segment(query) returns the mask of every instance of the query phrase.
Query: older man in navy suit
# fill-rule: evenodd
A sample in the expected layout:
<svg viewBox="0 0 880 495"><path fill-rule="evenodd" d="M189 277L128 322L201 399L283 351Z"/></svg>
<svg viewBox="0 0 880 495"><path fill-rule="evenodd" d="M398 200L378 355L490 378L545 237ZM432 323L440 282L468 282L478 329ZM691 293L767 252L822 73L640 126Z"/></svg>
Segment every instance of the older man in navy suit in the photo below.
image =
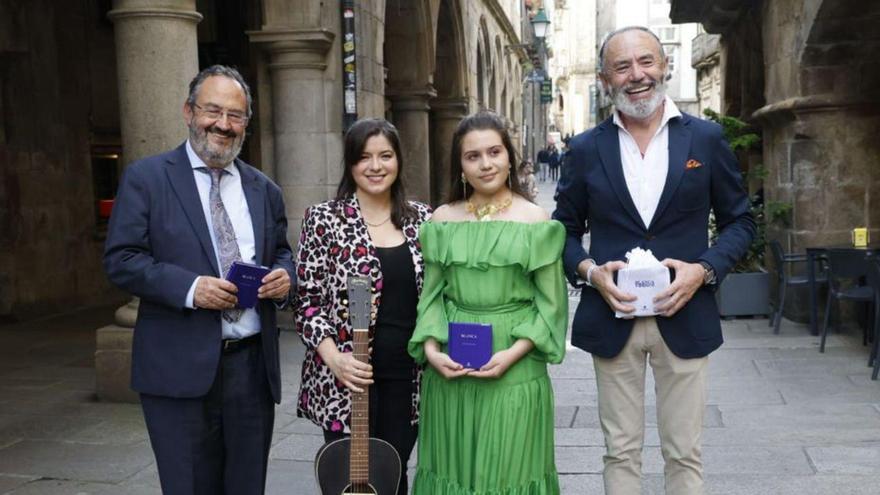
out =
<svg viewBox="0 0 880 495"><path fill-rule="evenodd" d="M240 73L228 67L212 66L194 77L182 112L189 129L189 139L176 149L129 164L121 183L110 222L104 258L105 269L113 283L141 298L132 351L132 388L139 392L146 423L157 462L162 489L165 494L263 494L274 419L274 404L281 400L276 309L286 303L294 274L291 250L286 238L287 224L281 190L262 173L238 159L251 113L251 93ZM257 306L246 309L237 308L237 286L224 278L235 261L267 266L272 269L261 281Z"/></svg>
<svg viewBox="0 0 880 495"><path fill-rule="evenodd" d="M712 291L749 247L756 230L735 158L724 139L719 126L681 113L666 95L667 61L658 38L645 27L629 27L610 33L600 49L600 78L615 107L614 115L595 128L572 139L562 182L558 186L555 217L565 225L568 235L563 259L570 282L583 288L572 326L572 344L593 354L598 390L599 414L607 448L603 474L606 493L628 495L641 493L641 455L644 433L644 390L647 361L654 372L657 400L657 420L665 466L666 493L680 495L703 493L701 435L706 393L707 355L722 344L720 320ZM656 317L616 318L614 312L632 313L634 297L616 288L613 274L624 266L625 253L637 247L651 250L674 274L674 282L655 298ZM720 235L712 247L708 241L708 216L713 210ZM592 236L588 253L582 246L582 237L588 230Z"/></svg>

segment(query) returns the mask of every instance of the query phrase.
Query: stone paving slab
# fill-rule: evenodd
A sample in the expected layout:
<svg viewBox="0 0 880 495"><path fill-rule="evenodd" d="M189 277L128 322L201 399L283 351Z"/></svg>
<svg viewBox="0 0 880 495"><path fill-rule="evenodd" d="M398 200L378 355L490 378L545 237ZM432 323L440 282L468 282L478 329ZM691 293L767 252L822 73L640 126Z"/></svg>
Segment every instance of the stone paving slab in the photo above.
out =
<svg viewBox="0 0 880 495"><path fill-rule="evenodd" d="M52 479L37 479L15 489L12 493L16 495L107 495L114 494L118 495L122 492L120 487L116 485L87 482L74 480ZM126 490L124 495L142 495L130 492ZM159 492L151 492L155 495Z"/></svg>
<svg viewBox="0 0 880 495"><path fill-rule="evenodd" d="M583 404L595 404L597 400L596 384L595 379L556 379L553 381L554 399L556 406L565 406Z"/></svg>
<svg viewBox="0 0 880 495"><path fill-rule="evenodd" d="M282 460L313 462L317 451L325 444L323 436L300 434L291 434L273 446L269 458Z"/></svg>
<svg viewBox="0 0 880 495"><path fill-rule="evenodd" d="M578 406L577 413L572 427L577 428L599 427L598 407L594 406ZM707 405L704 413L703 426L706 428L712 428L725 426L721 411L717 405ZM656 410L655 406L646 405L645 412L645 420L646 426L657 426Z"/></svg>
<svg viewBox="0 0 880 495"><path fill-rule="evenodd" d="M872 475L878 477L877 488L880 493L880 445L864 447L837 446L825 447L816 447L805 449L817 472L824 474Z"/></svg>
<svg viewBox="0 0 880 495"><path fill-rule="evenodd" d="M723 428L705 428L703 434L703 446L709 446L823 446L880 444L880 428L855 425L849 428L823 427L804 427L796 423L792 423L785 425L771 425L727 426Z"/></svg>
<svg viewBox="0 0 880 495"><path fill-rule="evenodd" d="M784 404L785 401L777 386L763 379L753 378L742 378L730 377L726 379L709 379L707 386L707 403L714 405L742 404L761 405Z"/></svg>
<svg viewBox="0 0 880 495"><path fill-rule="evenodd" d="M706 478L707 495L832 495L874 495L878 493L876 478L863 476L823 476L817 475L797 476L770 474L752 474L714 475L708 474ZM663 491L659 487L654 491L646 491L644 495L662 495Z"/></svg>
<svg viewBox="0 0 880 495"><path fill-rule="evenodd" d="M314 474L314 468L311 461L299 461L276 459L270 459L269 464L269 471L273 475L268 477L266 491L268 495L319 494L317 483Z"/></svg>
<svg viewBox="0 0 880 495"><path fill-rule="evenodd" d="M36 477L28 476L20 476L0 475L0 493L6 493L18 487L37 479Z"/></svg>
<svg viewBox="0 0 880 495"><path fill-rule="evenodd" d="M0 418L0 444L15 440L72 440L77 434L101 424L103 420L96 418L86 418L66 416L46 416L19 414L15 415L10 415L2 414Z"/></svg>
<svg viewBox="0 0 880 495"><path fill-rule="evenodd" d="M823 376L789 377L772 381L777 388L787 404L808 403L813 404L826 403L842 403L857 404L862 403L873 404L880 403L880 387L867 386L854 383L850 378L851 375L827 375Z"/></svg>
<svg viewBox="0 0 880 495"><path fill-rule="evenodd" d="M147 442L121 446L52 441L23 440L3 449L0 459L0 473L71 480L80 480L94 482L99 481L117 483L129 477L153 462L152 452Z"/></svg>
<svg viewBox="0 0 880 495"><path fill-rule="evenodd" d="M718 406L723 416L726 426L761 427L778 427L783 428L794 426L804 430L816 428L833 428L837 429L858 428L880 428L880 413L877 408L867 404L859 404L811 403L809 404L793 404L764 406L734 405Z"/></svg>
<svg viewBox="0 0 880 495"><path fill-rule="evenodd" d="M849 357L830 357L818 354L814 356L806 358L763 360L756 360L755 363L762 377L802 377L806 376L823 377L830 375L845 375L862 372L867 367L866 360Z"/></svg>

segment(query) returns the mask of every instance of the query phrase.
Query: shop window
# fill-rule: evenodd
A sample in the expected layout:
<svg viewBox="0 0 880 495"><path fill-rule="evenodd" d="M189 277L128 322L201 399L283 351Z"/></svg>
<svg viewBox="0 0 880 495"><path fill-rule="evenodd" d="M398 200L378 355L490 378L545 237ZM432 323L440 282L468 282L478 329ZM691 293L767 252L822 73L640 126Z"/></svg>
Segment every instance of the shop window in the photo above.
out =
<svg viewBox="0 0 880 495"><path fill-rule="evenodd" d="M97 232L100 236L106 233L106 227L116 194L119 178L119 162L121 150L117 147L110 147L102 146L92 148L91 159L93 187L94 195L93 200Z"/></svg>

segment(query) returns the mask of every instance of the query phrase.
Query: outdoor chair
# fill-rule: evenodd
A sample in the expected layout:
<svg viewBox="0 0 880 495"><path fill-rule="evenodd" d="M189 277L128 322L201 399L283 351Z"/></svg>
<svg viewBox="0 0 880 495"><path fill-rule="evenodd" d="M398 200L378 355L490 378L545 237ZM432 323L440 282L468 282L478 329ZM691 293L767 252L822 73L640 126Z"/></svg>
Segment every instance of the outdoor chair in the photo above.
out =
<svg viewBox="0 0 880 495"><path fill-rule="evenodd" d="M873 339L872 348L869 357L868 365L873 367L871 378L873 380L877 380L880 369L880 339L877 334L880 329L880 260L876 257L870 257L867 263L868 267L867 277L869 285L873 290L874 298L874 315L872 328L873 332Z"/></svg>
<svg viewBox="0 0 880 495"><path fill-rule="evenodd" d="M774 334L778 334L785 302L787 287L808 287L809 281L807 275L799 276L795 276L786 271L786 265L793 265L800 262L804 263L808 260L806 254L785 254L779 241L774 240L770 242L770 248L776 269L777 281L777 302L775 310L769 323L774 327ZM816 279L816 284L818 285L827 283L827 279L823 272L818 272Z"/></svg>
<svg viewBox="0 0 880 495"><path fill-rule="evenodd" d="M833 303L843 300L870 303L872 316L874 312L874 290L869 286L859 285L859 280L867 277L869 264L866 258L866 253L853 254L852 250L828 249L828 294L820 346L820 352L824 352L827 335L829 330ZM873 327L873 315L865 327ZM863 342L867 341L868 328L863 337Z"/></svg>

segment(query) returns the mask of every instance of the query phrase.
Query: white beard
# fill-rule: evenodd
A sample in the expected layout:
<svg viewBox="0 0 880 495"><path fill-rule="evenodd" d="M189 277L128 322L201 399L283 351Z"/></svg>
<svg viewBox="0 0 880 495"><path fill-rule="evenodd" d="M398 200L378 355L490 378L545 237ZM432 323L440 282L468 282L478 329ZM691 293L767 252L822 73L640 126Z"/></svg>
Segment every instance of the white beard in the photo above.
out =
<svg viewBox="0 0 880 495"><path fill-rule="evenodd" d="M619 112L628 117L639 120L645 119L653 114L665 100L666 92L666 88L665 77L660 81L655 83L653 94L650 98L633 102L628 97L625 90L626 86L621 87L616 89L612 88L610 93L614 106Z"/></svg>

